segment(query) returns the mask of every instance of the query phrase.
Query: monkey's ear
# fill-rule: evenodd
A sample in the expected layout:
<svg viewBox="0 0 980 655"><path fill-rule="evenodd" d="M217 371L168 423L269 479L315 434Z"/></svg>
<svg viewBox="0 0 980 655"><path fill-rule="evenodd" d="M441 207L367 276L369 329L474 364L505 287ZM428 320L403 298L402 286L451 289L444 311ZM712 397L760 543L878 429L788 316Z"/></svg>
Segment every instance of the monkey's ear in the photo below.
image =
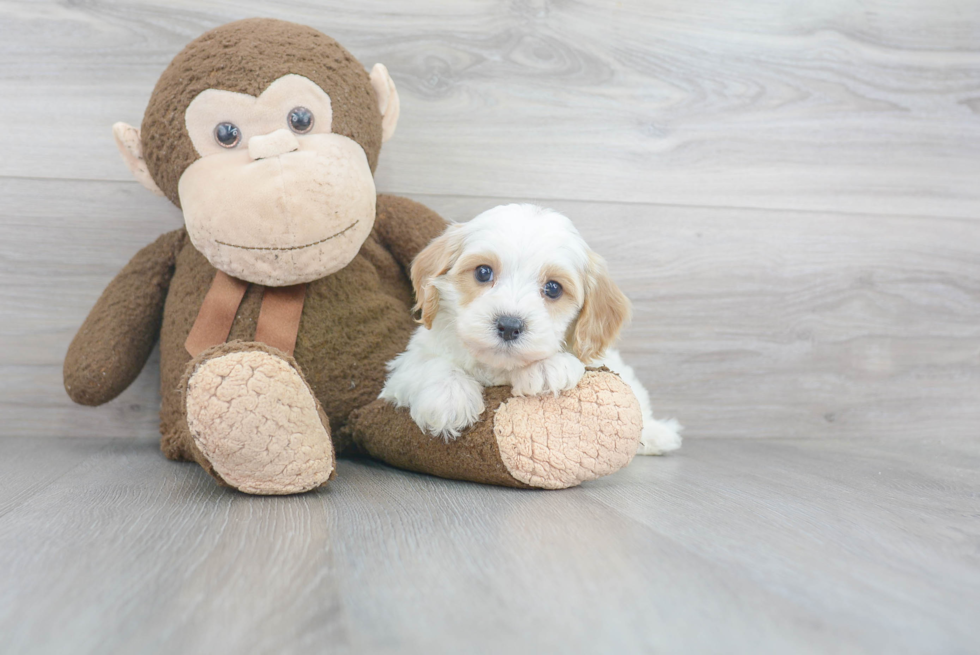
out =
<svg viewBox="0 0 980 655"><path fill-rule="evenodd" d="M113 125L113 133L117 147L125 163L137 181L150 191L159 196L165 196L153 180L149 172L142 154L142 147L139 129L125 123L119 122Z"/></svg>
<svg viewBox="0 0 980 655"><path fill-rule="evenodd" d="M376 63L370 73L370 80L378 98L379 108L382 115L382 141L386 142L394 134L400 110L400 103L398 94L393 81L390 76L387 69L383 64Z"/></svg>

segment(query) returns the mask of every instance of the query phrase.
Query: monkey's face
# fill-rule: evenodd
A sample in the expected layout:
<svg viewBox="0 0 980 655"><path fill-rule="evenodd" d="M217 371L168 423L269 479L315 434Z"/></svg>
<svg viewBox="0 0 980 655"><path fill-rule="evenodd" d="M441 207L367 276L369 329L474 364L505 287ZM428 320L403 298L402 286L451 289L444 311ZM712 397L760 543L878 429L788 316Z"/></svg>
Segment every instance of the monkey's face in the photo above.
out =
<svg viewBox="0 0 980 655"><path fill-rule="evenodd" d="M179 179L177 187L189 237L196 248L219 270L246 281L274 287L312 281L341 269L352 260L371 231L375 217L376 190L365 150L353 139L331 132L332 108L330 96L309 79L292 73L276 80L259 97L214 89L203 90L188 106L185 116L186 129L200 158L187 167Z"/></svg>

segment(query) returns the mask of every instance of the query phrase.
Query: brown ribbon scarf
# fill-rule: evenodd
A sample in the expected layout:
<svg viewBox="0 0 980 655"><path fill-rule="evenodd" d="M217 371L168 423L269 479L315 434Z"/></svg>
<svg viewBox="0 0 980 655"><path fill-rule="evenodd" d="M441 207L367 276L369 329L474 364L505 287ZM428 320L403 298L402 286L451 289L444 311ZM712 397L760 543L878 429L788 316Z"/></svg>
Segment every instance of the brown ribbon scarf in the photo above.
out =
<svg viewBox="0 0 980 655"><path fill-rule="evenodd" d="M218 270L185 343L185 347L193 358L206 349L226 342L239 307L250 284ZM306 283L285 287L264 287L262 302L256 329L255 340L276 348L291 356L294 352L306 291Z"/></svg>

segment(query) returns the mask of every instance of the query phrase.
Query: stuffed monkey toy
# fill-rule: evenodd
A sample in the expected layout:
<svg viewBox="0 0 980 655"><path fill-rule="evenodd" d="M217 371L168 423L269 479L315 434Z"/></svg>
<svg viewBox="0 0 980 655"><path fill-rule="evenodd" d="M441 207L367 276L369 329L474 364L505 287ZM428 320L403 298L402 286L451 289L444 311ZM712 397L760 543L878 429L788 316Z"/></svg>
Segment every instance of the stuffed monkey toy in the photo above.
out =
<svg viewBox="0 0 980 655"><path fill-rule="evenodd" d="M564 488L617 471L631 460L639 441L642 420L636 399L619 377L605 371L589 371L578 387L558 397L512 398L508 388L486 389L486 413L467 432L449 443L421 432L406 412L377 399L384 382L385 364L404 349L413 329L413 290L408 274L413 258L447 226L437 214L408 199L377 194L373 177L382 144L395 132L400 100L386 69L378 63L369 74L340 44L312 28L271 19L250 19L224 25L197 38L175 57L154 88L140 129L120 123L113 126L118 148L136 180L182 209L186 227L163 235L139 252L108 285L70 345L64 365L65 388L76 403L98 406L115 398L135 380L159 338L161 355L161 448L167 459L195 461L220 483L250 494L297 494L325 485L335 474L338 454L366 454L394 466L449 478L525 488Z"/></svg>

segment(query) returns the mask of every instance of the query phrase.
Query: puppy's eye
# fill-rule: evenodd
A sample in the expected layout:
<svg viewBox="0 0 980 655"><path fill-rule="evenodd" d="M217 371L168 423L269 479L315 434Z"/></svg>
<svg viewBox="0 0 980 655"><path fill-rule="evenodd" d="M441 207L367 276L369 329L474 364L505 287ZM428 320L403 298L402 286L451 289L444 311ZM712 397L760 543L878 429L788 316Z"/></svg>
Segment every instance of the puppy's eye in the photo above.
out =
<svg viewBox="0 0 980 655"><path fill-rule="evenodd" d="M562 295L563 289L560 283L552 280L545 283L543 287L543 292L545 296L551 299L557 299Z"/></svg>
<svg viewBox="0 0 980 655"><path fill-rule="evenodd" d="M241 141L241 133L238 127L232 123L228 122L224 122L217 125L214 130L214 136L217 143L223 147L228 148L233 148Z"/></svg>
<svg viewBox="0 0 980 655"><path fill-rule="evenodd" d="M314 120L313 114L306 107L295 107L290 113L288 117L288 121L291 129L296 133L303 134L309 132L312 128Z"/></svg>
<svg viewBox="0 0 980 655"><path fill-rule="evenodd" d="M484 265L479 265L475 270L475 277L479 282L483 283L490 282L493 278L493 270L490 266Z"/></svg>

